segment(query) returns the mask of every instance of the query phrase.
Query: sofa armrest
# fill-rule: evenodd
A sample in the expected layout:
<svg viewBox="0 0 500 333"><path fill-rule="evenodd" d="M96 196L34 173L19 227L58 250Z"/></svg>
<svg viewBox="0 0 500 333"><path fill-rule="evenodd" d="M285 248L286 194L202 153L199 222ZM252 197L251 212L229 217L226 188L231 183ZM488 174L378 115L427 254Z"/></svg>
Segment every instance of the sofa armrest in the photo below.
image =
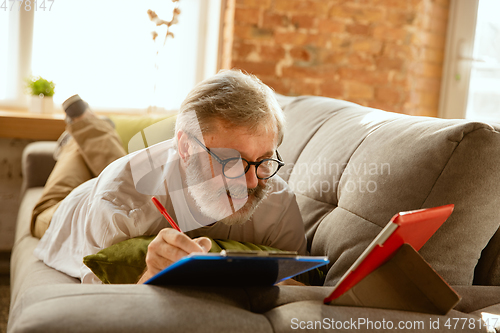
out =
<svg viewBox="0 0 500 333"><path fill-rule="evenodd" d="M39 141L28 144L25 148L22 157L22 166L23 182L21 190L21 196L23 196L26 189L40 186L44 186L56 162L53 157L53 154L57 146L57 142L53 141Z"/></svg>

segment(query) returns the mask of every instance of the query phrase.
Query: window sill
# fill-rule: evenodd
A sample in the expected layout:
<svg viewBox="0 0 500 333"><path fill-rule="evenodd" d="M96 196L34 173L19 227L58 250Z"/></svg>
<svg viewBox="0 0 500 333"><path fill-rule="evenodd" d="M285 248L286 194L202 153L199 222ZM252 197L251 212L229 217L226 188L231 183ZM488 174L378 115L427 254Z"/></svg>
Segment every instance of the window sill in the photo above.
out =
<svg viewBox="0 0 500 333"><path fill-rule="evenodd" d="M57 140L65 129L64 114L62 113L44 114L36 114L25 111L14 111L0 110L0 137L39 140L47 140L52 141Z"/></svg>
<svg viewBox="0 0 500 333"><path fill-rule="evenodd" d="M14 111L10 110L0 109L0 137L9 138L28 139L44 141L56 141L65 129L66 124L64 120L65 114L61 111L56 111L50 114L41 114L31 113L26 110L18 110ZM168 116L176 113L164 113L158 112L134 114L130 113L104 112L96 112L97 115L115 115L120 114L141 117L147 116L151 117L160 116Z"/></svg>

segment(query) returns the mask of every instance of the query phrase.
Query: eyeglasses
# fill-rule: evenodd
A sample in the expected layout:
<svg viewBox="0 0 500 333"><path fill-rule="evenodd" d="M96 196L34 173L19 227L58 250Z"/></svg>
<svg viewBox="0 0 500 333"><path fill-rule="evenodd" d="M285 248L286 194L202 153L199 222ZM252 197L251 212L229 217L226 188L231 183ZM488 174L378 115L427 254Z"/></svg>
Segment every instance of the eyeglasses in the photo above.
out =
<svg viewBox="0 0 500 333"><path fill-rule="evenodd" d="M257 178L263 180L271 178L277 173L279 169L285 165L280 156L277 150L276 151L277 159L268 158L257 162L251 162L241 157L234 157L226 159L222 159L219 157L207 147L199 141L199 139L192 135L190 135L203 149L219 163L222 165L222 172L225 177L229 179L235 179L243 176L249 170L251 165L255 165Z"/></svg>

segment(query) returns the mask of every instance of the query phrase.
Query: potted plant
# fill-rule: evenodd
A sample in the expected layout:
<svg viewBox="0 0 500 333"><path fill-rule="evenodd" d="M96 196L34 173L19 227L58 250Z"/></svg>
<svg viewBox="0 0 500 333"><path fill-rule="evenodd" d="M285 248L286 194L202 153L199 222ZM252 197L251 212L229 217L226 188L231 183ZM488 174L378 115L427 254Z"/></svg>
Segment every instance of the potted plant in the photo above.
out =
<svg viewBox="0 0 500 333"><path fill-rule="evenodd" d="M33 77L26 80L26 85L28 92L31 96L30 112L37 113L52 113L53 109L53 97L54 93L55 85L52 81L49 81L41 77Z"/></svg>

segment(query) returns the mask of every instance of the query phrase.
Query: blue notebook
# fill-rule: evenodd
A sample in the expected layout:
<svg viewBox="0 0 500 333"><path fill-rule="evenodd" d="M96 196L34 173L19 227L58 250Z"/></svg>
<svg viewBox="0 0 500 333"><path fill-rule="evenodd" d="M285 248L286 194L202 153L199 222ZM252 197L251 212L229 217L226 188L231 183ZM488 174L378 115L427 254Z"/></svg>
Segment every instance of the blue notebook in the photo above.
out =
<svg viewBox="0 0 500 333"><path fill-rule="evenodd" d="M279 252L243 252L223 251L219 253L193 254L187 256L166 268L144 283L146 284L157 285L193 285L216 286L271 286L279 282L329 263L328 257L300 256L294 254Z"/></svg>

